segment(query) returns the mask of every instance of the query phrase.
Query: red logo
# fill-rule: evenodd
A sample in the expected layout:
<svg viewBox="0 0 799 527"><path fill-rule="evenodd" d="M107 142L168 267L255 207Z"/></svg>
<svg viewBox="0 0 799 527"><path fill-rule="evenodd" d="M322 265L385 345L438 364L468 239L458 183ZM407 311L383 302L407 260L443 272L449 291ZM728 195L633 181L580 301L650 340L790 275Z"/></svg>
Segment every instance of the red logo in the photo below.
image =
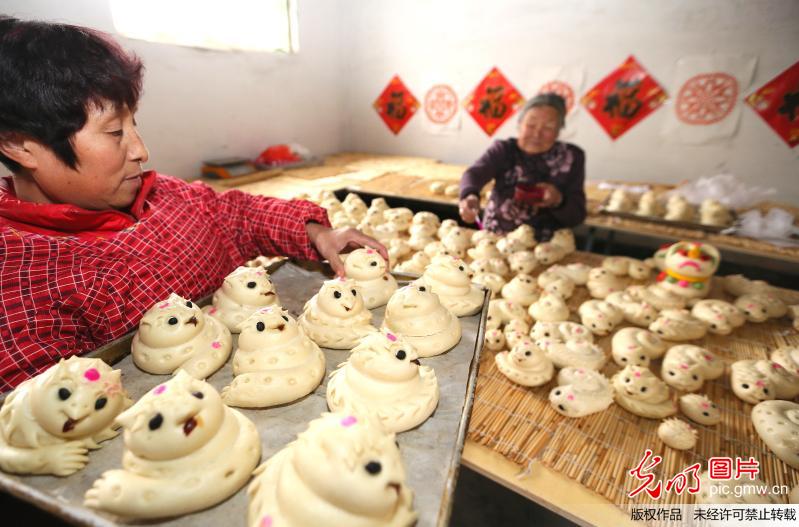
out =
<svg viewBox="0 0 799 527"><path fill-rule="evenodd" d="M652 450L646 449L644 456L636 467L628 473L643 483L627 494L629 498L633 498L642 492L646 492L652 499L660 499L663 489L663 481L656 478L656 477L651 471L662 462L662 456L653 456ZM696 494L700 487L698 474L701 464L697 463L687 467L667 481L664 486L667 493L673 491L680 495L686 490L691 494ZM693 479L695 486L689 486L689 476Z"/></svg>
<svg viewBox="0 0 799 527"><path fill-rule="evenodd" d="M429 89L425 96L424 103L424 107L425 113L430 121L437 124L444 124L450 121L456 114L458 107L458 98L455 92L450 86L443 84L438 84Z"/></svg>
<svg viewBox="0 0 799 527"><path fill-rule="evenodd" d="M738 81L733 77L725 73L716 72L697 75L687 80L680 89L676 103L676 114L679 120L689 125L709 125L720 121L730 114L736 103L738 92Z"/></svg>

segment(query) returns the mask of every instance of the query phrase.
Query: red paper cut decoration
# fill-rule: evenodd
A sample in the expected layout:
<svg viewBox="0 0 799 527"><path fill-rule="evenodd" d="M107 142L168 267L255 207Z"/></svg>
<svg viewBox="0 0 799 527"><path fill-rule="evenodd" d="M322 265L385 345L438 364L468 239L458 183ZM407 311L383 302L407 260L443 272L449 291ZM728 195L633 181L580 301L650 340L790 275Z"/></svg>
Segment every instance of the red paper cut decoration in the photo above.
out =
<svg viewBox="0 0 799 527"><path fill-rule="evenodd" d="M747 97L746 101L791 148L799 144L799 62L797 62L756 91Z"/></svg>
<svg viewBox="0 0 799 527"><path fill-rule="evenodd" d="M582 98L582 103L611 137L615 140L659 107L667 97L663 89L631 55L625 62L601 81Z"/></svg>
<svg viewBox="0 0 799 527"><path fill-rule="evenodd" d="M449 85L439 84L430 88L425 96L424 103L424 107L425 113L430 121L437 124L445 124L451 120L456 114L458 107L458 98L454 90Z"/></svg>
<svg viewBox="0 0 799 527"><path fill-rule="evenodd" d="M465 108L487 135L491 136L503 123L515 113L523 101L522 95L495 66L481 81L464 102Z"/></svg>
<svg viewBox="0 0 799 527"><path fill-rule="evenodd" d="M405 125L415 113L419 107L419 102L408 89L396 74L373 104L380 117L386 125L394 134L398 134Z"/></svg>
<svg viewBox="0 0 799 527"><path fill-rule="evenodd" d="M561 96L566 101L566 113L568 114L573 108L575 100L574 92L571 86L565 82L557 80L549 81L543 84L539 90L538 94L545 93L554 93Z"/></svg>
<svg viewBox="0 0 799 527"><path fill-rule="evenodd" d="M738 82L733 76L720 72L695 75L687 80L679 90L676 103L676 117L685 124L694 125L709 125L720 121L729 115L735 106L738 95Z"/></svg>

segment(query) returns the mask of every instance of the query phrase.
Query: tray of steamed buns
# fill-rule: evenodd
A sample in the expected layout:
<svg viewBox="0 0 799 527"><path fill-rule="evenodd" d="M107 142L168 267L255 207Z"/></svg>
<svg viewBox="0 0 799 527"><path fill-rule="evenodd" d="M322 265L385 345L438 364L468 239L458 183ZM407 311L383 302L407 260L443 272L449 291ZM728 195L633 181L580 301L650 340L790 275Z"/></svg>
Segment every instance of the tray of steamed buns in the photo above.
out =
<svg viewBox="0 0 799 527"><path fill-rule="evenodd" d="M0 410L0 488L77 524L104 525L132 522L169 525L328 526L387 525L447 525L483 339L488 300L486 289L471 282L464 261L453 257L438 257L421 276L399 283L377 251L361 248L345 256L346 278L331 278L325 267L287 261L269 269L256 260L233 271L205 306L174 293L153 305L144 315L135 334L100 351L121 360L111 365L96 357L69 357L7 394Z"/></svg>

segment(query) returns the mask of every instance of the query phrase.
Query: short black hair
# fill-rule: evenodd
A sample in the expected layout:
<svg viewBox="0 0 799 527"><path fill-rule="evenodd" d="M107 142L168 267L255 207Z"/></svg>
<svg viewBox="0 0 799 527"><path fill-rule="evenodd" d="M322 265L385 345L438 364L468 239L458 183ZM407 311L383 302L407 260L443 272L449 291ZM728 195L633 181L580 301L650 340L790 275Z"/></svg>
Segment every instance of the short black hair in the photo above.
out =
<svg viewBox="0 0 799 527"><path fill-rule="evenodd" d="M92 29L72 25L20 20L9 17L0 17L0 140L18 136L33 138L50 148L59 159L72 169L78 164L71 140L86 123L89 108L109 103L118 108L126 106L135 112L141 92L143 65L138 57L122 49L110 36ZM21 168L19 164L0 153L0 160L11 172L18 172Z"/></svg>

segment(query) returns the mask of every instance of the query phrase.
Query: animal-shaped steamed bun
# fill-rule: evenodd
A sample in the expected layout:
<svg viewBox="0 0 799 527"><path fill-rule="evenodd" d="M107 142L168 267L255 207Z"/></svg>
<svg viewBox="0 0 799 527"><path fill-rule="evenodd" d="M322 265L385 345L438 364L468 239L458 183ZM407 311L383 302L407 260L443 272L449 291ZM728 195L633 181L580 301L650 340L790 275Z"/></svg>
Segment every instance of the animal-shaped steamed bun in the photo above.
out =
<svg viewBox="0 0 799 527"><path fill-rule="evenodd" d="M233 372L235 376L231 384L222 390L223 401L230 406L260 408L282 404L296 400L310 393L320 384L325 372L325 357L318 345L308 338L288 312L278 307L266 307L255 313L242 324L242 331L238 341L238 347L233 356Z"/></svg>
<svg viewBox="0 0 799 527"><path fill-rule="evenodd" d="M129 409L118 416L116 421L124 427L125 450L122 461L122 469L107 470L85 494L85 505L130 519L153 519L181 515L211 507L236 493L247 481L260 458L261 444L255 425L239 411L226 407L215 389L205 382L193 378L180 370L173 378L149 391Z"/></svg>
<svg viewBox="0 0 799 527"><path fill-rule="evenodd" d="M337 279L325 281L319 291L305 304L303 313L299 317L300 325L308 336L320 346L335 349L351 349L366 335L377 330L371 323L373 314L365 307L360 290L354 280L338 278Z"/></svg>
<svg viewBox="0 0 799 527"><path fill-rule="evenodd" d="M503 298L522 305L526 307L538 300L540 293L536 280L532 276L525 274L517 274L512 280L503 286L501 290Z"/></svg>
<svg viewBox="0 0 799 527"><path fill-rule="evenodd" d="M558 386L550 391L549 398L551 406L559 413L568 417L578 418L607 409L613 402L613 391L607 378L595 370L578 367L567 367L560 370L557 377Z"/></svg>
<svg viewBox="0 0 799 527"><path fill-rule="evenodd" d="M563 298L555 294L545 293L536 301L529 306L528 313L537 321L551 322L566 321L570 313L568 306Z"/></svg>
<svg viewBox="0 0 799 527"><path fill-rule="evenodd" d="M613 376L611 383L615 391L615 401L624 409L638 416L651 419L661 419L674 414L677 409L671 398L671 392L668 386L648 369L637 366L629 365Z"/></svg>
<svg viewBox="0 0 799 527"><path fill-rule="evenodd" d="M613 358L617 365L624 367L628 365L634 365L644 367L648 367L652 359L660 358L666 352L666 343L655 334L643 329L628 327L615 332L611 340Z"/></svg>
<svg viewBox="0 0 799 527"><path fill-rule="evenodd" d="M238 325L260 308L280 304L279 298L276 294L268 273L265 269L240 266L225 278L221 287L213 295L212 305L204 308L202 312L219 320L233 333L239 333Z"/></svg>
<svg viewBox="0 0 799 527"><path fill-rule="evenodd" d="M419 283L414 283L397 290L387 304L382 329L395 334L399 333L413 346L420 357L429 357L443 353L457 345L461 337L461 326L457 317L441 304L437 295L429 290L429 286Z"/></svg>
<svg viewBox="0 0 799 527"><path fill-rule="evenodd" d="M433 258L431 264L427 266L423 275L419 282L428 286L439 298L441 303L450 311L458 317L472 315L478 312L482 306L484 297L484 291L480 286L471 283L469 269L461 259L449 256L438 256Z"/></svg>
<svg viewBox="0 0 799 527"><path fill-rule="evenodd" d="M357 415L369 413L377 417L387 431L398 433L414 428L426 420L433 412L439 401L439 387L434 371L428 366L421 366L413 346L402 337L389 332L368 334L352 351L348 361L342 364L330 376L327 386L327 403L331 410L337 412L351 412Z"/></svg>
<svg viewBox="0 0 799 527"><path fill-rule="evenodd" d="M756 404L764 400L779 399L792 399L799 394L799 383L794 375L776 362L769 360L740 360L732 364L731 371L731 386L735 395L746 402Z"/></svg>
<svg viewBox="0 0 799 527"><path fill-rule="evenodd" d="M670 347L663 360L661 374L664 381L671 386L682 391L692 392L701 388L705 380L711 380L719 378L724 372L724 363L708 350L699 346L689 345L678 345Z"/></svg>
<svg viewBox="0 0 799 527"><path fill-rule="evenodd" d="M500 372L513 382L521 385L530 387L539 386L548 382L554 374L554 366L543 350L534 344L515 345L510 351L499 352L495 356L495 363Z"/></svg>
<svg viewBox="0 0 799 527"><path fill-rule="evenodd" d="M712 299L699 300L692 308L691 315L704 322L711 333L723 335L727 335L731 333L733 329L743 325L746 321L744 314L739 308L725 301Z"/></svg>
<svg viewBox="0 0 799 527"><path fill-rule="evenodd" d="M397 283L393 276L387 271L387 263L378 252L373 249L356 249L345 258L345 273L348 278L353 279L360 288L363 298L364 305L368 310L384 305L397 288Z"/></svg>
<svg viewBox="0 0 799 527"><path fill-rule="evenodd" d="M657 334L666 340L679 341L695 340L704 337L707 332L707 327L704 322L694 317L689 310L667 309L660 312L658 318L649 325L649 330Z"/></svg>
<svg viewBox="0 0 799 527"><path fill-rule="evenodd" d="M67 476L83 468L88 461L87 450L101 448L100 443L119 434L113 422L117 415L132 403L121 385L120 370L113 370L101 360L75 357L60 361L35 377L20 384L7 396L0 412L0 468L3 472L22 474L47 474Z"/></svg>
<svg viewBox="0 0 799 527"><path fill-rule="evenodd" d="M624 316L622 311L610 303L600 300L589 300L582 303L578 309L582 324L590 329L595 335L602 336L609 334L623 320Z"/></svg>
<svg viewBox="0 0 799 527"><path fill-rule="evenodd" d="M376 526L407 527L414 524L417 515L412 509L413 493L405 482L406 477L395 435L384 430L375 418L337 413L326 413L309 423L307 430L299 434L298 438L269 459L256 470L254 479L248 488L249 506L247 523L249 527L283 526L288 527L323 526L329 527Z"/></svg>
<svg viewBox="0 0 799 527"><path fill-rule="evenodd" d="M799 404L791 401L775 400L769 400L757 404L753 409L751 415L754 427L761 438L772 451L783 461L795 469L799 469Z"/></svg>
<svg viewBox="0 0 799 527"><path fill-rule="evenodd" d="M625 320L635 325L647 327L657 319L658 311L649 303L639 301L626 291L618 291L609 294L604 300L613 305L622 311Z"/></svg>
<svg viewBox="0 0 799 527"><path fill-rule="evenodd" d="M536 344L546 351L547 355L556 367L560 368L567 367L583 367L599 371L607 363L607 357L603 349L598 345L591 342L574 340L562 342L552 339L543 339L536 341Z"/></svg>
<svg viewBox="0 0 799 527"><path fill-rule="evenodd" d="M181 368L197 379L205 379L220 368L228 360L232 347L232 338L230 330L221 322L212 316L206 316L196 304L173 293L167 300L158 303L145 313L139 324L139 328L132 341L131 352L134 362L140 369L153 374L171 374Z"/></svg>

